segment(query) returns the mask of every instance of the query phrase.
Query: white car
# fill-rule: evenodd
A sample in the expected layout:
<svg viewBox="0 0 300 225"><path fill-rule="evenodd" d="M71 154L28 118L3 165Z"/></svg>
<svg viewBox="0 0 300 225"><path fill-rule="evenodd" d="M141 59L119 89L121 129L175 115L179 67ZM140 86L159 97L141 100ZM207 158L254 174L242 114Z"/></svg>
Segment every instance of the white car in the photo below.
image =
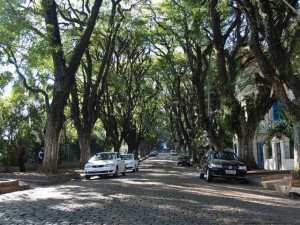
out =
<svg viewBox="0 0 300 225"><path fill-rule="evenodd" d="M93 156L88 162L85 166L84 171L86 180L87 179L89 179L93 176L97 176L112 175L117 178L120 172L124 177L126 175L126 171L125 162L121 157L119 153L115 152L100 152Z"/></svg>
<svg viewBox="0 0 300 225"><path fill-rule="evenodd" d="M176 150L170 150L170 155L172 156L176 156L177 154Z"/></svg>
<svg viewBox="0 0 300 225"><path fill-rule="evenodd" d="M121 155L122 159L124 159L125 160L126 170L132 170L133 172L138 171L139 167L138 169L139 162L136 158L135 160L134 154L127 153L129 154L123 154Z"/></svg>

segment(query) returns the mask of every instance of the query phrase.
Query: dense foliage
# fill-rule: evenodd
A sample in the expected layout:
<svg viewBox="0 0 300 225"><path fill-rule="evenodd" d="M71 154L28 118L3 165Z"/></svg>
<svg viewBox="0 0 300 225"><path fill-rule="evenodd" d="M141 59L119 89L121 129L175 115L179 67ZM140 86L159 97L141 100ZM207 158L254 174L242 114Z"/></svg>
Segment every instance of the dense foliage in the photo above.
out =
<svg viewBox="0 0 300 225"><path fill-rule="evenodd" d="M2 164L16 164L20 144L27 143L27 162L35 162L37 152L42 144L46 145L47 159L43 169L47 172L56 172L57 161L80 161L82 167L91 155L100 150L118 151L126 146L126 150L142 157L148 154L152 149L175 148L179 151L191 155L193 161L197 162L203 151L208 148L232 148L232 137L239 137L240 153L250 167L255 167L253 147L253 138L258 124L275 101L279 101L294 124L299 124L299 39L300 35L298 10L299 2L294 0L287 4L283 1L253 1L247 0L225 1L213 0L209 1L167 0L156 3L146 0L136 2L113 0L82 2L45 0L40 1L14 0L0 2L0 61L2 66L0 81L1 98L0 127L0 159ZM283 134L293 138L292 127L282 123L270 130L270 136ZM291 101L286 94L286 86L292 91L295 99ZM300 152L300 146L296 137L295 149Z"/></svg>

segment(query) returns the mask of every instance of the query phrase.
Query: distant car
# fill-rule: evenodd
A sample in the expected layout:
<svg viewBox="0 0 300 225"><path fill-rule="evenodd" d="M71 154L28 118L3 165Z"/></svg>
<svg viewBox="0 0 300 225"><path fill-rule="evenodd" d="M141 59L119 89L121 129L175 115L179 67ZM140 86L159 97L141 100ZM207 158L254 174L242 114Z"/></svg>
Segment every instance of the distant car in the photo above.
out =
<svg viewBox="0 0 300 225"><path fill-rule="evenodd" d="M190 163L190 157L186 155L179 155L177 159L177 166L188 166L192 165Z"/></svg>
<svg viewBox="0 0 300 225"><path fill-rule="evenodd" d="M228 151L220 151L222 150L216 151L211 150L207 152L206 152L200 161L200 167L199 165L200 174L200 178L202 179L206 178L207 181L210 182L212 181L214 177L218 177L228 179L240 179L241 181L245 181L246 179L247 172L246 165L242 162L241 162L236 154L232 152Z"/></svg>
<svg viewBox="0 0 300 225"><path fill-rule="evenodd" d="M98 153L91 158L85 166L84 170L85 176L86 179L90 179L93 176L99 176L112 175L117 178L120 173L125 177L126 173L125 160L122 159L119 153L115 152L100 152L102 153Z"/></svg>
<svg viewBox="0 0 300 225"><path fill-rule="evenodd" d="M158 151L151 151L149 155L151 156L149 157L154 157L158 155L159 154Z"/></svg>
<svg viewBox="0 0 300 225"><path fill-rule="evenodd" d="M138 171L139 167L138 169L139 162L136 158L135 160L134 154L122 154L121 157L125 160L126 170L129 171L127 170L132 170L133 172Z"/></svg>
<svg viewBox="0 0 300 225"><path fill-rule="evenodd" d="M172 156L176 156L177 154L178 153L174 150L170 150L170 155Z"/></svg>

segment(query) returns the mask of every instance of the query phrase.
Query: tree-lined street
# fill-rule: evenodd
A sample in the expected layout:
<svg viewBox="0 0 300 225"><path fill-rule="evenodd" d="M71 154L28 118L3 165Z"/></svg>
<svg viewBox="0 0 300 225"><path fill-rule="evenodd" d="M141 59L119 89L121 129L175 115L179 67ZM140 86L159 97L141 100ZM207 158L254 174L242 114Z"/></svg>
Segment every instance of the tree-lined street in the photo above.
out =
<svg viewBox="0 0 300 225"><path fill-rule="evenodd" d="M37 163L36 156L42 146L46 153L39 172L57 174L58 166L65 162L79 163L81 170L92 155L101 151L128 152L142 158L155 149L172 149L190 156L193 163L198 163L201 156L208 149L232 149L244 161L248 169L282 169L293 170L292 179L300 180L300 109L299 42L300 38L299 19L299 0L287 1L256 1L244 0L222 1L159 0L127 1L116 0L98 1L11 0L0 2L0 107L0 165L17 166L20 162L20 150L23 145L26 152L21 162ZM282 152L282 157L275 156L276 145L284 139L289 139ZM275 163L271 167L267 160L272 158ZM280 158L290 160L286 163L280 162ZM26 171L21 164L21 171Z"/></svg>
<svg viewBox="0 0 300 225"><path fill-rule="evenodd" d="M45 187L35 186L29 190L0 195L0 224L115 224L135 224L139 225L158 224L281 224L300 224L300 207L299 200L294 200L263 188L263 187L216 179L213 183L208 183L204 180L199 179L197 169L193 167L176 167L176 157L171 156L167 153L161 153L156 157L151 157L141 163L139 172L128 172L125 177L113 178L96 178L89 180L74 180L63 184Z"/></svg>

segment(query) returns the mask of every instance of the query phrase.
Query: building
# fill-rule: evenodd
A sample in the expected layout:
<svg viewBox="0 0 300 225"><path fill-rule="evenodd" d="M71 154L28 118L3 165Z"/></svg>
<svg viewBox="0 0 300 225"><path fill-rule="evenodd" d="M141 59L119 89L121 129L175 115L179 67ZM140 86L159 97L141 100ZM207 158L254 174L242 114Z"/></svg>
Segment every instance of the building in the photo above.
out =
<svg viewBox="0 0 300 225"><path fill-rule="evenodd" d="M269 127L273 127L286 120L279 114L282 110L279 103L275 103L266 115L264 119L260 124L256 132L254 141L254 145L256 148L254 152L257 164L260 169L274 170L294 170L294 150L293 145L289 138L285 135L275 136L269 139L267 129Z"/></svg>
<svg viewBox="0 0 300 225"><path fill-rule="evenodd" d="M270 138L268 134L268 127L274 127L285 120L282 115L282 110L279 103L277 101L265 116L263 122L262 120L257 128L255 136L253 142L253 151L255 159L259 168L269 170L293 170L296 163L294 157L294 150L293 145L287 136L281 135L280 137L276 136ZM238 98L242 105L245 105L244 98L245 100L245 96L255 95L257 94L256 89L255 74L259 71L259 67L256 65L255 61L252 61L241 75L236 82L236 97ZM239 152L238 140L235 139L233 148L236 153L240 153ZM286 89L288 95L292 100L294 97L292 92Z"/></svg>

